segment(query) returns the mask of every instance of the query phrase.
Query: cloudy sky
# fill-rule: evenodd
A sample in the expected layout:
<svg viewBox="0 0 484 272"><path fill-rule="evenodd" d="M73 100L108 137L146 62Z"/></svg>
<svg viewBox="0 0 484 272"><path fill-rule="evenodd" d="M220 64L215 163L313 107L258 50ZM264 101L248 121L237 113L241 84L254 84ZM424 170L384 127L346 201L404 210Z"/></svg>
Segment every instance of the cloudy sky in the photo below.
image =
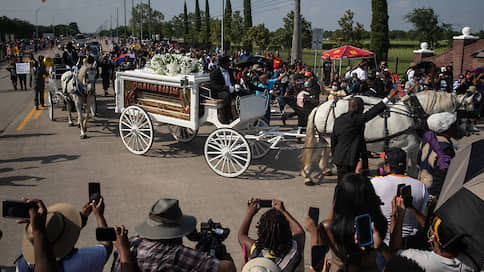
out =
<svg viewBox="0 0 484 272"><path fill-rule="evenodd" d="M119 13L119 25L124 24L124 0L46 0L44 4L39 0L0 0L0 16L16 17L35 23L35 12L39 7L38 16L38 23L45 25L65 23L73 21L77 22L82 32L93 32L100 26L104 24L109 27L111 15L114 27L116 23L116 9ZM455 30L459 30L464 26L470 26L476 32L484 28L484 20L481 15L484 10L484 0L388 0L389 12L389 29L409 30L412 26L404 21L403 16L415 8L430 7L434 9L442 22L452 24ZM301 0L301 11L304 17L311 21L313 28L323 28L329 30L333 30L338 28L337 20L343 15L345 9L352 9L355 13L356 21L362 23L369 31L371 19L371 0ZM269 29L274 30L282 25L282 19L293 7L293 0L252 0L252 11L254 24L264 23ZM153 8L161 11L167 19L183 12L183 0L150 0ZM222 0L209 0L211 16L219 18L221 14ZM129 12L133 1L135 5L141 2L147 3L147 0L126 0L128 22L130 17ZM233 10L242 10L243 0L231 0ZM186 0L190 12L194 10L195 0ZM205 0L199 0L201 9L204 10Z"/></svg>

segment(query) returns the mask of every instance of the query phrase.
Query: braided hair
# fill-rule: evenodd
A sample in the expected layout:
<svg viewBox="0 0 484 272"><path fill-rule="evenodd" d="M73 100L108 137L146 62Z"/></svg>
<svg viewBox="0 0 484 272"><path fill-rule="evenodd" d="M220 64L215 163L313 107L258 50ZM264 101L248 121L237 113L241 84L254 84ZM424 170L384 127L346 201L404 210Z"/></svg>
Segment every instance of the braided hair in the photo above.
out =
<svg viewBox="0 0 484 272"><path fill-rule="evenodd" d="M263 214L260 219L256 226L257 230L258 239L256 240L255 245L257 250L268 249L272 251L275 255L279 256L283 254L289 248L292 238L292 234L289 223L283 214L279 211L273 208Z"/></svg>

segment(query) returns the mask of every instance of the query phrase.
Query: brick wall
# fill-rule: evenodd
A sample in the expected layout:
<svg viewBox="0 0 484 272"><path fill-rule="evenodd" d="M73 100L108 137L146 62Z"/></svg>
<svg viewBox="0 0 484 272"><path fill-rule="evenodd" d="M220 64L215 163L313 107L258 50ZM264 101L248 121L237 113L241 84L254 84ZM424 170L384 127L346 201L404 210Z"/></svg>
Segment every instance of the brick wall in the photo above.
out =
<svg viewBox="0 0 484 272"><path fill-rule="evenodd" d="M442 54L429 57L422 57L421 60L424 61L430 61L436 64L437 67L444 67L448 65L453 65L454 77L455 78L459 75L457 74L463 73L467 70L471 70L483 66L483 61L477 61L471 57L471 54L481 49L484 49L484 40L473 40L467 39L465 40L454 40L453 48L448 50ZM414 57L415 59L419 58L416 53Z"/></svg>

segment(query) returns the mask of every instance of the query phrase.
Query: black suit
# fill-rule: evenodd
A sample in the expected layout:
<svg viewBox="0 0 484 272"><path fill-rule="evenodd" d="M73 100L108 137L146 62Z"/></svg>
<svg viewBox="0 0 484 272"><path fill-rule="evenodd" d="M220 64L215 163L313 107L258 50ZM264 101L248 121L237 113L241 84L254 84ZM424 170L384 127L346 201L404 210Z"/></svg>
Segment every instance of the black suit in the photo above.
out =
<svg viewBox="0 0 484 272"><path fill-rule="evenodd" d="M331 142L333 163L338 167L338 180L340 180L344 174L355 171L356 166L359 160L366 152L366 145L364 137L365 123L377 116L379 113L383 112L386 106L383 102L380 102L364 113L352 112L347 112L340 116L335 120Z"/></svg>
<svg viewBox="0 0 484 272"><path fill-rule="evenodd" d="M232 118L231 103L233 96L230 92L230 88L225 84L225 80L220 67L218 67L211 72L210 77L211 83L211 87L214 97L219 99L223 99L222 116L223 120L221 121L228 124ZM228 71L230 78L231 84L233 87L236 82L231 69L229 69Z"/></svg>

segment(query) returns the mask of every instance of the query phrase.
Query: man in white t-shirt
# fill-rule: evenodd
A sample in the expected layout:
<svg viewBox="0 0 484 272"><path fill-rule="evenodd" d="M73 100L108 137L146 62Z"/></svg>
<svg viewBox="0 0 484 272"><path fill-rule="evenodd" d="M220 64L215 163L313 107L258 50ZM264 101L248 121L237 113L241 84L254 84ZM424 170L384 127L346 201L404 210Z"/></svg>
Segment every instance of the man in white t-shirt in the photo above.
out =
<svg viewBox="0 0 484 272"><path fill-rule="evenodd" d="M426 213L426 205L429 200L429 196L425 185L421 182L408 176L404 175L407 165L406 152L400 148L390 148L385 154L385 159L384 170L387 175L373 178L371 181L376 193L381 199L383 204L381 207L383 213L386 217L390 225L392 213L392 201L396 194L399 184L410 185L411 187L411 199L407 200L408 202L410 211L407 211L403 222L402 236L405 238L416 234L418 230L423 226L424 220L422 214ZM384 241L388 244L390 237L388 233Z"/></svg>
<svg viewBox="0 0 484 272"><path fill-rule="evenodd" d="M363 62L356 69L351 72L351 74L356 73L359 80L362 81L366 81L368 79L367 72L367 64Z"/></svg>

